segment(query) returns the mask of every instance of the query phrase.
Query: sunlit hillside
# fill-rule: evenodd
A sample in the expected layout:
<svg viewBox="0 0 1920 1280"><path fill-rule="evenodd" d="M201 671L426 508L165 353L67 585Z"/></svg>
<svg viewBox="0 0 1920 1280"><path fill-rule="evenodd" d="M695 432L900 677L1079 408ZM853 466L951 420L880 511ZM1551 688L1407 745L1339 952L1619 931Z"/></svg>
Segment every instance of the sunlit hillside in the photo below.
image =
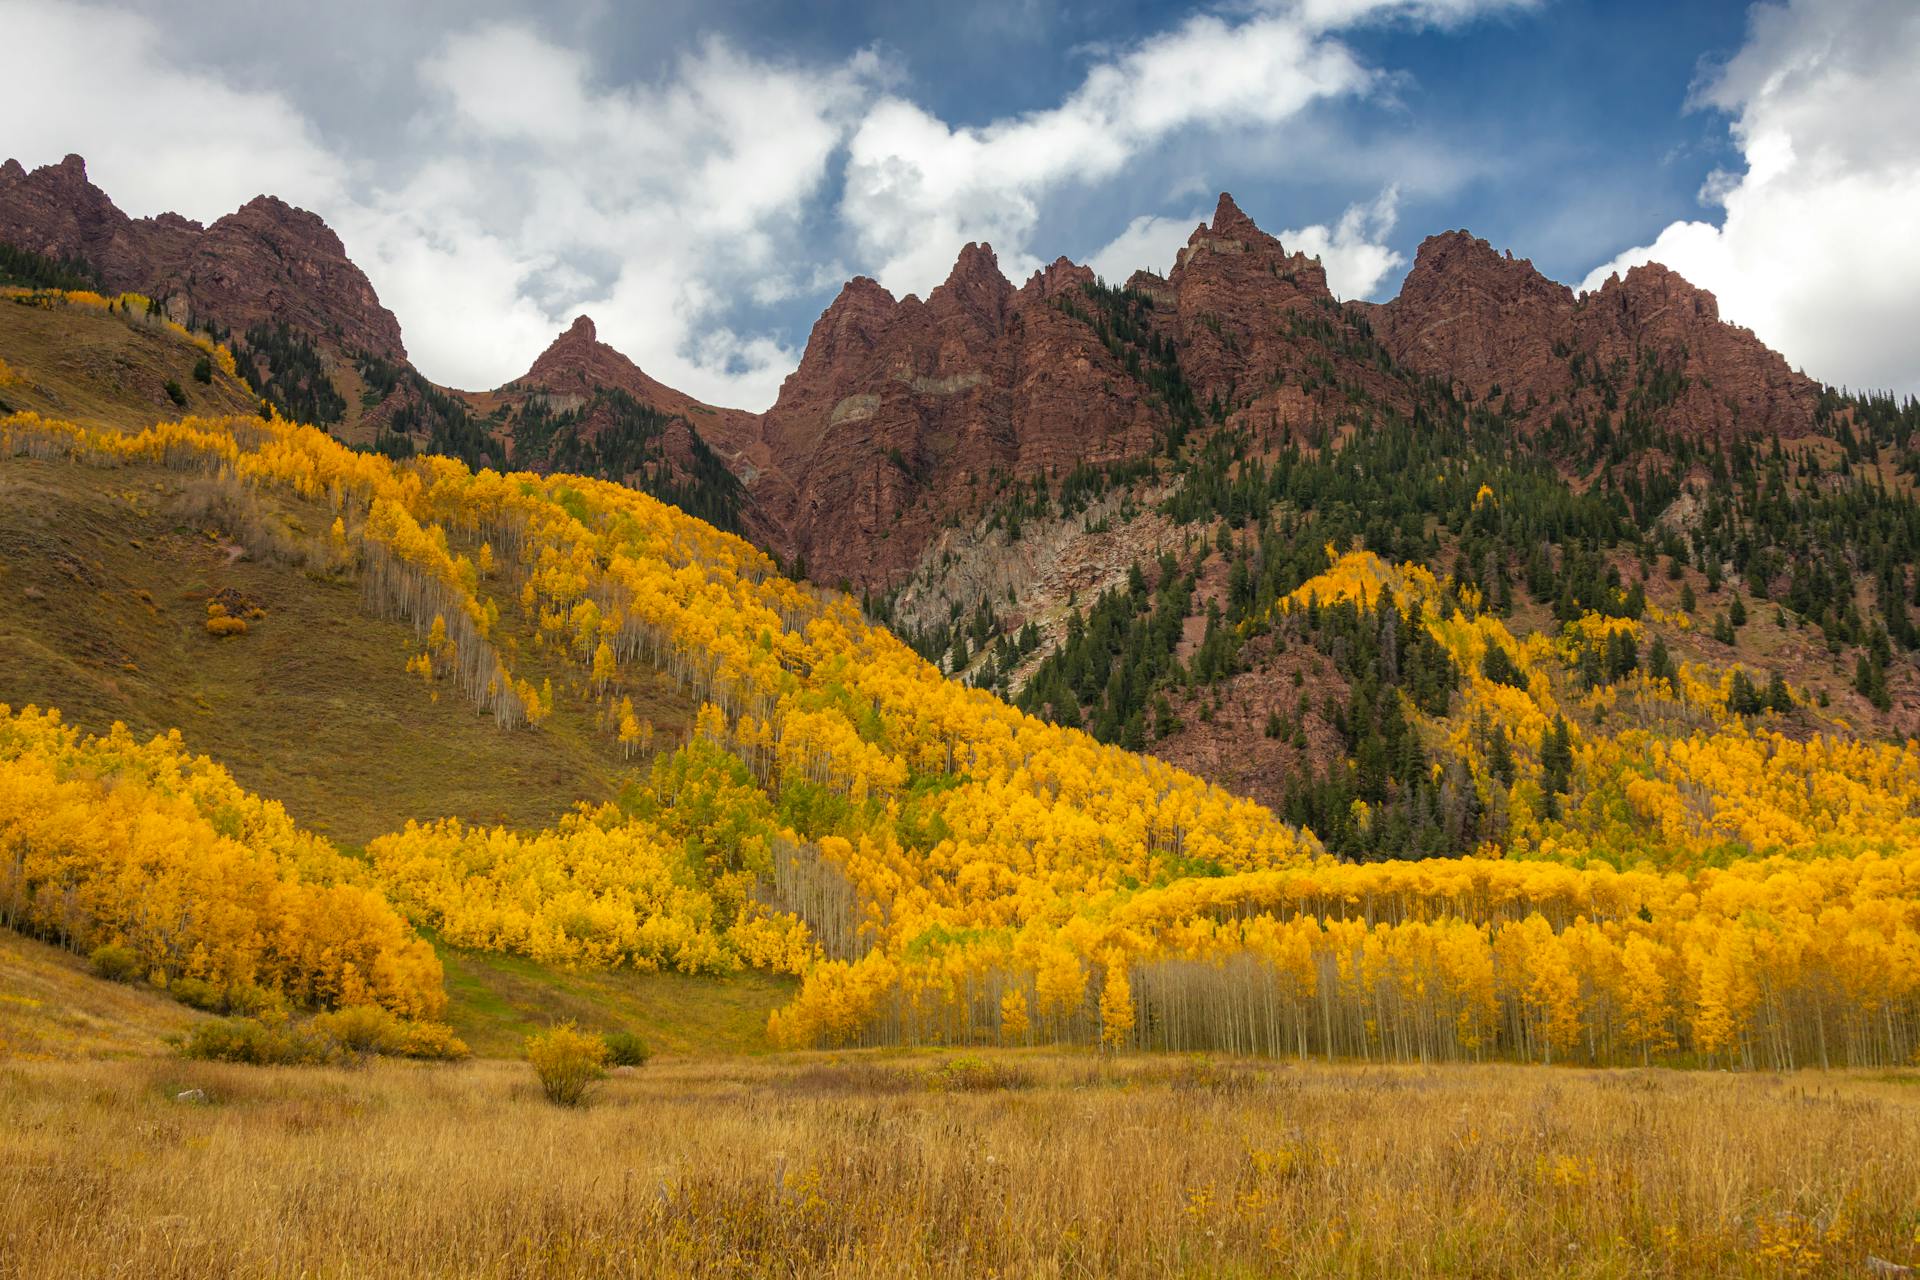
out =
<svg viewBox="0 0 1920 1280"><path fill-rule="evenodd" d="M1245 627L1317 647L1366 693L1366 731L1339 820L1360 826L1395 818L1366 799L1380 783L1460 835L1449 859L1358 865L1332 861L1314 832L1158 761L1036 719L944 677L843 597L783 579L765 554L642 493L582 477L475 473L443 457L397 461L348 449L318 430L251 415L163 421L132 431L19 413L0 423L1 478L47 514L88 510L94 556L68 554L70 582L112 583L148 632L103 619L112 662L60 632L93 595L44 576L54 550L10 560L36 613L15 634L69 656L63 668L10 644L18 701L71 706L84 723L135 716L230 764L242 784L294 805L293 817L365 845L365 859L316 878L356 884L443 944L559 968L798 975L800 990L769 1024L780 1044L1059 1041L1416 1059L1510 1056L1546 1060L1897 1063L1916 1051L1920 751L1823 731L1791 739L1727 708L1742 671L1655 662L1582 692L1576 674L1617 654L1636 623L1600 615L1522 642L1468 593L1357 551L1327 548L1324 573ZM269 981L307 1004L354 1003L360 989L275 970L263 954L238 968L212 957L181 969L215 984ZM111 546L122 526L206 576L160 595ZM352 666L314 685L358 690L290 725L271 712L282 680L298 695L307 657ZM26 786L77 786L74 751L126 750L112 737L99 747L15 750L7 766ZM101 865L56 872L78 888L111 873L124 893L158 869ZM39 904L51 882L16 851L15 897ZM250 678L255 702L213 703L222 682ZM383 1000L402 1012L436 1013L439 993ZM541 771L505 779L477 765L489 757ZM44 722L16 714L15 739L45 738ZM99 937L134 936L135 926L101 915ZM22 909L28 927L54 937L62 926ZM392 722L355 744L380 703ZM147 662L192 674L147 679Z"/></svg>

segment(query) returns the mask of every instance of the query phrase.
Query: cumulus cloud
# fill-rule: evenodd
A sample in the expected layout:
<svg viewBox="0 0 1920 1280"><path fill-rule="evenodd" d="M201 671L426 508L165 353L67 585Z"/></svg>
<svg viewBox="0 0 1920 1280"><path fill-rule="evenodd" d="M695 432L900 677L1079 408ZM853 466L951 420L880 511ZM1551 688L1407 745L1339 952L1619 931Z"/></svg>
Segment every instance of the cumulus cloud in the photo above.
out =
<svg viewBox="0 0 1920 1280"><path fill-rule="evenodd" d="M1719 224L1699 219L1672 223L1650 244L1627 250L1588 275L1581 288L1597 289L1610 274L1658 260L1718 296L1723 317L1747 326L1812 376L1837 384L1920 393L1920 360L1912 336L1920 330L1920 239L1913 232L1920 205L1920 91L1920 9L1908 0L1796 0L1753 9L1746 43L1732 59L1695 88L1695 105L1727 112L1745 171L1711 175L1700 197L1723 210Z"/></svg>
<svg viewBox="0 0 1920 1280"><path fill-rule="evenodd" d="M470 265L489 280L467 288L497 295L463 314L502 321L495 329L469 322L422 334L418 358L424 367L466 369L468 382L496 381L525 365L568 313L590 309L603 337L662 380L709 400L756 405L768 403L798 356L772 339L736 331L724 318L738 298L766 303L793 293L788 262L803 256L799 216L828 176L829 162L883 70L870 53L821 69L758 61L715 39L696 46L659 85L598 85L587 57L520 25L494 24L458 34L421 67L428 98L416 127L452 145L442 179L379 196L358 218L381 262L396 265L395 278L428 282L439 271ZM554 290L538 305L527 294L536 276L565 284L567 263L610 262L611 274L596 287Z"/></svg>
<svg viewBox="0 0 1920 1280"><path fill-rule="evenodd" d="M1351 204L1331 231L1323 223L1281 233L1279 238L1286 247L1319 258L1326 272L1330 290L1342 300L1372 297L1392 270L1403 265L1406 259L1383 242L1397 222L1398 187L1388 186L1372 202Z"/></svg>
<svg viewBox="0 0 1920 1280"><path fill-rule="evenodd" d="M693 43L641 81L607 81L583 26L565 41L524 21L457 18L445 33L399 23L393 40L355 39L394 52L378 61L379 139L354 134L371 126L314 99L244 67L231 47L211 64L180 29L116 5L0 0L0 24L22 56L0 82L0 149L33 165L81 150L97 182L135 215L171 209L210 221L264 190L315 210L332 224L403 325L414 360L431 378L461 386L492 386L518 373L576 312L592 312L603 336L661 379L708 400L757 408L769 403L799 354L765 323L768 310L831 287L849 268L877 275L896 292L924 292L943 278L965 240L990 239L1013 275L1038 265L1033 238L1052 200L1121 180L1144 154L1176 147L1199 131L1255 131L1294 119L1317 102L1376 93L1391 80L1339 39L1340 30L1381 22L1443 25L1531 0L1260 0L1191 16L1149 38L1093 55L1080 81L1053 106L975 126L953 124L916 102L897 69L870 51L809 63L753 56L718 38ZM1290 240L1323 254L1337 289L1364 295L1397 260L1380 241L1392 224L1392 192L1326 226L1289 233ZM1121 280L1138 264L1164 270L1198 218L1146 214L1093 257L1096 269ZM380 22L370 10L341 22Z"/></svg>
<svg viewBox="0 0 1920 1280"><path fill-rule="evenodd" d="M1099 277L1111 284L1120 285L1138 269L1166 274L1195 227L1208 219L1206 214L1197 211L1186 218L1145 215L1134 218L1120 235L1090 256L1087 263Z"/></svg>
<svg viewBox="0 0 1920 1280"><path fill-rule="evenodd" d="M321 144L301 113L276 92L242 89L171 65L160 28L143 17L114 10L38 3L34 0L0 0L0 24L14 53L0 78L0 139L7 153L27 161L54 161L83 147L92 178L128 206L150 213L171 209L206 222L266 191L312 206L336 202L346 187L346 167Z"/></svg>
<svg viewBox="0 0 1920 1280"><path fill-rule="evenodd" d="M1046 193L1063 185L1111 177L1145 149L1193 127L1272 125L1291 118L1317 100L1364 92L1377 78L1346 46L1317 34L1292 13L1262 13L1235 23L1204 13L1092 67L1078 88L1057 106L973 128L950 126L911 102L893 96L874 105L852 137L841 211L884 285L897 292L923 292L944 277L958 244L977 239L995 242L1004 266L1017 276L1037 265L1028 247Z"/></svg>

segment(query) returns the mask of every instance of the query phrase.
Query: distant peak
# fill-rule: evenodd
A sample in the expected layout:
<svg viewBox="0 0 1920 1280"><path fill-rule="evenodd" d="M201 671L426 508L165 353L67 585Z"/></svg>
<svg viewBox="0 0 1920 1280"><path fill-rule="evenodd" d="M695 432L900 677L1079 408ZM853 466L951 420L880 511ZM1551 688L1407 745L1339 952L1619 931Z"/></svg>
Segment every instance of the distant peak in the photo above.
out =
<svg viewBox="0 0 1920 1280"><path fill-rule="evenodd" d="M1230 194L1223 191L1220 195L1210 225L1211 233L1221 235L1231 231L1259 231L1253 220L1242 211Z"/></svg>
<svg viewBox="0 0 1920 1280"><path fill-rule="evenodd" d="M10 158L5 161L4 165L0 165L0 177L16 180L26 177L26 171L17 159Z"/></svg>
<svg viewBox="0 0 1920 1280"><path fill-rule="evenodd" d="M61 171L85 179L87 175L86 163L83 157L76 153L68 153L57 167Z"/></svg>
<svg viewBox="0 0 1920 1280"><path fill-rule="evenodd" d="M982 280L1006 283L990 244L983 242L970 242L961 249L947 283L952 284Z"/></svg>
<svg viewBox="0 0 1920 1280"><path fill-rule="evenodd" d="M594 321L588 316L582 313L572 323L563 336L572 339L589 342L597 341L597 331Z"/></svg>
<svg viewBox="0 0 1920 1280"><path fill-rule="evenodd" d="M1041 270L1036 270L1029 279L1023 289L1036 289L1042 297L1051 297L1064 291L1078 288L1083 284L1091 284L1096 278L1091 268L1074 262L1065 256L1060 256Z"/></svg>

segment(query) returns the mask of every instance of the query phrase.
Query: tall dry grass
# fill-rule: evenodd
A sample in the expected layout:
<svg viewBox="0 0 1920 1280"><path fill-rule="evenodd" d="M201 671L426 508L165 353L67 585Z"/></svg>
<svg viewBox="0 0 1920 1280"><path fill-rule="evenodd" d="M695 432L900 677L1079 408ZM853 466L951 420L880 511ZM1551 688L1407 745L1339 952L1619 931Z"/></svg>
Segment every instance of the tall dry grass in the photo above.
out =
<svg viewBox="0 0 1920 1280"><path fill-rule="evenodd" d="M1006 1054L971 1059L868 1054L774 1060L664 1063L608 1081L595 1106L573 1111L544 1104L526 1064L494 1061L447 1066L381 1063L360 1069L253 1069L161 1060L0 1064L0 1275L53 1277L686 1275L1013 1276L1316 1275L1347 1276L1754 1276L1863 1274L1868 1254L1912 1264L1920 1252L1920 1088L1911 1077L1722 1075L1516 1067L1364 1068Z"/></svg>

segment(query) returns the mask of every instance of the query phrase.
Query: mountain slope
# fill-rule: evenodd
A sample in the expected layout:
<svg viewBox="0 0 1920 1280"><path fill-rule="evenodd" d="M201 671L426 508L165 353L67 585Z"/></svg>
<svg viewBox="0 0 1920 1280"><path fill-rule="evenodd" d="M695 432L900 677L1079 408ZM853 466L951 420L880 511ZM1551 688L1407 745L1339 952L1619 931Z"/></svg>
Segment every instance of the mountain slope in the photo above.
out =
<svg viewBox="0 0 1920 1280"><path fill-rule="evenodd" d="M1381 1058L1889 1064L1920 1046L1920 981L1914 978L1920 746L1861 740L1800 690L1734 664L1677 663L1645 643L1652 624L1677 626L1601 548L1631 539L1627 503L1569 489L1502 416L1479 408L1422 425L1389 420L1343 444L1256 451L1243 429L1208 432L1159 514L1209 529L1090 606L1031 676L1028 693L1058 724L948 679L842 597L782 577L766 553L631 488L570 474L476 472L449 458L390 459L351 450L318 430L255 416L163 422L135 434L19 415L0 421L0 473L30 486L48 465L104 477L105 499L139 507L141 479L162 474L215 493L207 522L275 553L281 575L349 581L374 620L412 632L386 659L484 731L565 757L573 724L622 757L664 748L618 795L540 830L439 819L385 832L348 859L182 746L115 733L81 744L43 717L16 715L0 838L0 907L42 932L73 931L55 877L102 910L79 946L121 926L186 976L264 973L310 1000L355 1004L376 978L388 1004L437 1011L440 967L409 932L539 965L797 974L801 985L768 1026L781 1044L1055 1042ZM1338 677L1320 709L1340 745L1323 772L1301 773L1279 814L1120 744L1146 731L1148 696L1210 697L1263 644ZM338 914L306 910L293 933L188 913L200 943L170 957L171 919L115 859L123 835L176 901L191 899L197 850L214 849L217 885L285 882L290 903L361 902L368 966L294 943ZM1516 632L1496 577L1424 569L1439 529L1463 545L1543 547L1541 529L1588 531L1526 588L1553 609ZM206 636L242 646L271 630L276 615L235 591L197 602ZM643 719L643 691L664 682L697 709L683 735ZM230 895L264 921L286 910L275 893ZM89 635L57 633L47 651L92 660ZM146 643L139 626L115 617L98 643ZM276 947L266 968L245 940L263 928ZM1305 731L1293 708L1274 707L1278 735ZM1195 598L1223 583L1192 636ZM363 767L401 768L395 743ZM1394 558L1342 545L1357 531Z"/></svg>

